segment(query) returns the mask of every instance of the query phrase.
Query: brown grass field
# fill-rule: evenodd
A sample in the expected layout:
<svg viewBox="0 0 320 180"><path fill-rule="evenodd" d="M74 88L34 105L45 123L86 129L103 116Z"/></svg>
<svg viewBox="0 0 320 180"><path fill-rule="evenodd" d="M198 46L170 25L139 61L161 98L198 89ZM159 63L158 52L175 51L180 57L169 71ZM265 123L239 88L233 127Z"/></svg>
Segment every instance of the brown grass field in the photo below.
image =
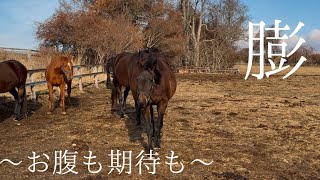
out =
<svg viewBox="0 0 320 180"><path fill-rule="evenodd" d="M133 100L129 94L126 118L120 120L119 115L110 113L110 91L101 85L98 90L92 86L85 87L85 92L81 93L74 89L71 105L67 110L68 114L64 116L60 114L61 110L57 108L53 115L46 115L48 99L46 94L40 95L37 105L29 101L29 117L21 121L19 126L12 120L13 106L13 99L4 96L0 96L0 137L1 159L7 158L16 162L23 161L18 167L5 163L0 164L0 179L110 179L241 179L319 179L320 175L320 67L303 67L297 73L285 80L278 76L274 76L268 79L257 80L252 77L245 81L243 76L245 71L241 69L242 76L199 74L191 74L177 75L178 86L176 92L167 109L163 127L162 147L159 151L160 163L157 167L155 175L149 174L144 166L139 176L136 156L144 149L144 145L147 139L144 124L140 127L136 127L134 117ZM54 152L60 150L78 151L75 171L79 174L70 174L63 175L53 174L54 167ZM132 151L132 174L118 174L116 170L110 174L110 159L109 155L111 150ZM27 158L34 152L41 156L40 160L45 161L43 153L50 155L48 171L31 173L27 170L33 161ZM87 156L90 149L103 167L101 172L97 174L89 174L85 165L83 156ZM171 173L165 157L170 155L170 151L174 151L177 161L184 164L184 171L179 174ZM194 159L200 159L207 162L213 161L212 165L206 166L198 162L190 164ZM181 166L174 166L174 170L178 170Z"/></svg>

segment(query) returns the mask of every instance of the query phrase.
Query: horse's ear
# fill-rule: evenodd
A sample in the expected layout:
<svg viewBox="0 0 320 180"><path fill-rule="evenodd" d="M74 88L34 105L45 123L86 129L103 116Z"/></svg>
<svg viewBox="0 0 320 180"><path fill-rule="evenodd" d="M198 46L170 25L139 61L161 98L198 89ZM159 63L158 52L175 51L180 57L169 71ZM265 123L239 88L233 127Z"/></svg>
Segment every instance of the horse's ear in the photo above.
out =
<svg viewBox="0 0 320 180"><path fill-rule="evenodd" d="M140 51L138 53L139 58L141 59L143 57L143 53L144 52Z"/></svg>
<svg viewBox="0 0 320 180"><path fill-rule="evenodd" d="M145 67L145 59L144 59L140 57L138 63L139 61L139 64L143 67Z"/></svg>
<svg viewBox="0 0 320 180"><path fill-rule="evenodd" d="M151 63L152 61L152 66L153 72L157 67L157 63L158 59L155 57L153 57Z"/></svg>
<svg viewBox="0 0 320 180"><path fill-rule="evenodd" d="M157 68L153 71L154 73L154 78L155 84L160 84L160 80L162 76L159 70Z"/></svg>

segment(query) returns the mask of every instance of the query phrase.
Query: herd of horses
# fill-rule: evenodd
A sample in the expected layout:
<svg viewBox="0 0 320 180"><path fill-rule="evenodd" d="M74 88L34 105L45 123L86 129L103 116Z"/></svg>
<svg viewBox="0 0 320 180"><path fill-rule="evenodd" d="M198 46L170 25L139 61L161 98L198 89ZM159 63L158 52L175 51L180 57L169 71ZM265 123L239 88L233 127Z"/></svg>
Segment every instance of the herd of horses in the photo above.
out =
<svg viewBox="0 0 320 180"><path fill-rule="evenodd" d="M157 49L153 48L133 53L123 52L109 59L106 65L107 79L107 83L111 88L111 111L115 111L117 103L120 103L120 116L124 118L126 100L130 90L133 96L136 113L136 124L140 126L142 117L145 121L148 140L147 144L149 149L160 148L161 138L161 130L163 126L163 119L169 101L173 96L176 90L177 82L169 61L163 53ZM27 71L26 66L15 60L8 60L0 63L0 93L9 92L15 97L15 107L14 114L16 120L20 120L27 115L26 87ZM70 98L73 73L73 68L72 57L63 55L55 56L52 57L50 64L47 66L45 74L49 95L49 105L47 114L52 114L53 110L53 86L59 86L60 90L60 105L62 108L62 114L66 114L65 103L65 88L67 84L68 101L70 104ZM154 113L153 106L156 106L157 112L157 118L154 117ZM111 82L111 71L113 77ZM124 87L124 92L121 91Z"/></svg>

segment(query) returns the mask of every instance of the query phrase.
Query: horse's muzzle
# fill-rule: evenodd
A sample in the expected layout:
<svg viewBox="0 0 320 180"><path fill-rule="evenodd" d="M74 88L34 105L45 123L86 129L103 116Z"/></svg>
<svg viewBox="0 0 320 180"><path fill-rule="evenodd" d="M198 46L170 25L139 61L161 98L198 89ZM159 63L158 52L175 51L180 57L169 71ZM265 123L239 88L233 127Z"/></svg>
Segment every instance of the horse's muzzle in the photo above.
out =
<svg viewBox="0 0 320 180"><path fill-rule="evenodd" d="M147 104L147 96L145 94L141 93L138 95L138 103L140 107L140 108L144 108Z"/></svg>

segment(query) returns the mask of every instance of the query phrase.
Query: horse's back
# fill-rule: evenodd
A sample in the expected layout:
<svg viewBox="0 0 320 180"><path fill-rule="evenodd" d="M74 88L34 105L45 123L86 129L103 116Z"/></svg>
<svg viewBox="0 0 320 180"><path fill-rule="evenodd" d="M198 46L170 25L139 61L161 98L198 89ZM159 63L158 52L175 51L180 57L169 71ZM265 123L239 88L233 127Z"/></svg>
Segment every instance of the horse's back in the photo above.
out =
<svg viewBox="0 0 320 180"><path fill-rule="evenodd" d="M160 85L163 86L164 89L168 99L171 99L175 93L177 84L175 75L172 69L168 60L164 58L159 58L157 62L158 64L158 70L161 76Z"/></svg>
<svg viewBox="0 0 320 180"><path fill-rule="evenodd" d="M116 78L119 83L124 86L129 87L129 65L132 59L133 54L132 53L124 52L122 53L121 53L115 57L113 65L113 72L114 78Z"/></svg>

